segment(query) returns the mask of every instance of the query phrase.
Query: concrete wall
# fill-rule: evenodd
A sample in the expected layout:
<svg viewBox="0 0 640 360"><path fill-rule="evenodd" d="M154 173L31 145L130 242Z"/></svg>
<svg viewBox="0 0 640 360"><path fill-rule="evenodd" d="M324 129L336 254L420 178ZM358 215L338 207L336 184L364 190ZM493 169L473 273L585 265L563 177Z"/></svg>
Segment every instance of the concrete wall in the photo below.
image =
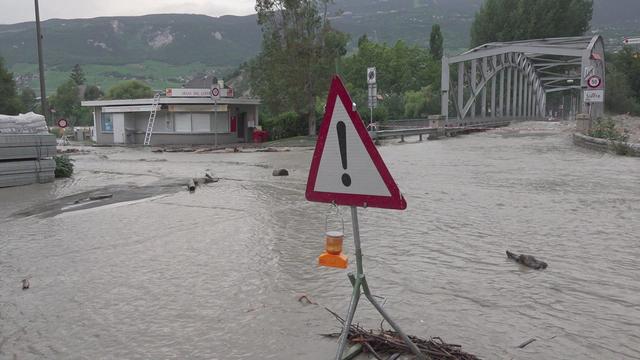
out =
<svg viewBox="0 0 640 360"><path fill-rule="evenodd" d="M573 133L573 143L578 146L602 152L616 153L616 144L621 145L626 145L619 142L615 142L603 139L591 137L580 133ZM640 144L626 143L629 148L629 156L635 156L640 157Z"/></svg>
<svg viewBox="0 0 640 360"><path fill-rule="evenodd" d="M215 134L208 133L208 134L173 133L169 134L163 133L154 133L151 138L151 145L210 145L214 145L215 141ZM224 133L226 134L218 134L217 139L217 144L230 144L239 142L235 134ZM144 140L145 132L138 132L132 135L135 137L135 144L142 144Z"/></svg>

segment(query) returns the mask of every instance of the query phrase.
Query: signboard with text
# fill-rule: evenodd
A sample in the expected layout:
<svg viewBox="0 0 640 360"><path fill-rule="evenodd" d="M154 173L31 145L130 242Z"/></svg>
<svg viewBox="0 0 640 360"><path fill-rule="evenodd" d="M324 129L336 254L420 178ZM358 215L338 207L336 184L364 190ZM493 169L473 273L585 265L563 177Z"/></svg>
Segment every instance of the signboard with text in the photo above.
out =
<svg viewBox="0 0 640 360"><path fill-rule="evenodd" d="M604 90L585 90L584 93L584 102L587 103L600 103L604 102Z"/></svg>
<svg viewBox="0 0 640 360"><path fill-rule="evenodd" d="M179 88L166 88L166 97L198 97L211 98L212 94L210 89ZM233 89L229 88L218 88L218 97L233 97Z"/></svg>

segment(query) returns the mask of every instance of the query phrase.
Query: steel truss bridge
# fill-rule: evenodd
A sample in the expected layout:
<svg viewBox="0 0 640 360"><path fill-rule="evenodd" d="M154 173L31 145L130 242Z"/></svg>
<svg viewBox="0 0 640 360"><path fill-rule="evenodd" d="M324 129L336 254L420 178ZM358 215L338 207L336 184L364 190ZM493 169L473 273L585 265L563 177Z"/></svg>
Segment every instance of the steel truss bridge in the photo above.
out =
<svg viewBox="0 0 640 360"><path fill-rule="evenodd" d="M578 110L595 118L602 115L604 111L604 102L584 103L584 91L593 87L594 83L589 84L588 80L594 77L601 79L601 84L594 89L604 90L605 76L604 42L600 35L591 37L572 37L489 43L470 50L457 56L442 59L442 97L441 112L446 122L446 126L463 126L496 121L543 118L547 113L547 94L563 91L573 91L580 94L579 106Z"/></svg>

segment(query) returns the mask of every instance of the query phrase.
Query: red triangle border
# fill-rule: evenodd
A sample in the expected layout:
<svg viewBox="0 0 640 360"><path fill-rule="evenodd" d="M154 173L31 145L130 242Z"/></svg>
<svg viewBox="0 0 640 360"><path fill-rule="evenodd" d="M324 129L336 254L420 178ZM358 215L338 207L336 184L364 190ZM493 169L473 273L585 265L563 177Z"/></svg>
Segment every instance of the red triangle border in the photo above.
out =
<svg viewBox="0 0 640 360"><path fill-rule="evenodd" d="M305 195L307 201L330 203L338 205L364 207L371 207L402 210L406 209L407 204L398 187L388 170L383 160L368 133L357 111L352 110L352 101L339 76L335 75L332 79L330 90L327 99L323 121L320 128L318 137L310 168ZM320 163L331 122L334 108L338 96L342 102L354 126L356 131L364 145L391 196L382 196L355 194L322 192L314 191Z"/></svg>

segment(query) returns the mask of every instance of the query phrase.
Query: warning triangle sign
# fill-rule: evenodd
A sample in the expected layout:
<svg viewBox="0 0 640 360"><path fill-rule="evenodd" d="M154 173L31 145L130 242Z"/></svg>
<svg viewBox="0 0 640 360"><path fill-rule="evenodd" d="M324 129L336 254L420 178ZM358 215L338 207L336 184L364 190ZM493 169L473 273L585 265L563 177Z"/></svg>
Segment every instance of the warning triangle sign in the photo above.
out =
<svg viewBox="0 0 640 360"><path fill-rule="evenodd" d="M338 75L333 77L325 109L325 114L319 133L312 161L305 195L308 201L334 203L338 205L395 209L406 209L406 203L370 137L358 113L354 110L351 99Z"/></svg>

